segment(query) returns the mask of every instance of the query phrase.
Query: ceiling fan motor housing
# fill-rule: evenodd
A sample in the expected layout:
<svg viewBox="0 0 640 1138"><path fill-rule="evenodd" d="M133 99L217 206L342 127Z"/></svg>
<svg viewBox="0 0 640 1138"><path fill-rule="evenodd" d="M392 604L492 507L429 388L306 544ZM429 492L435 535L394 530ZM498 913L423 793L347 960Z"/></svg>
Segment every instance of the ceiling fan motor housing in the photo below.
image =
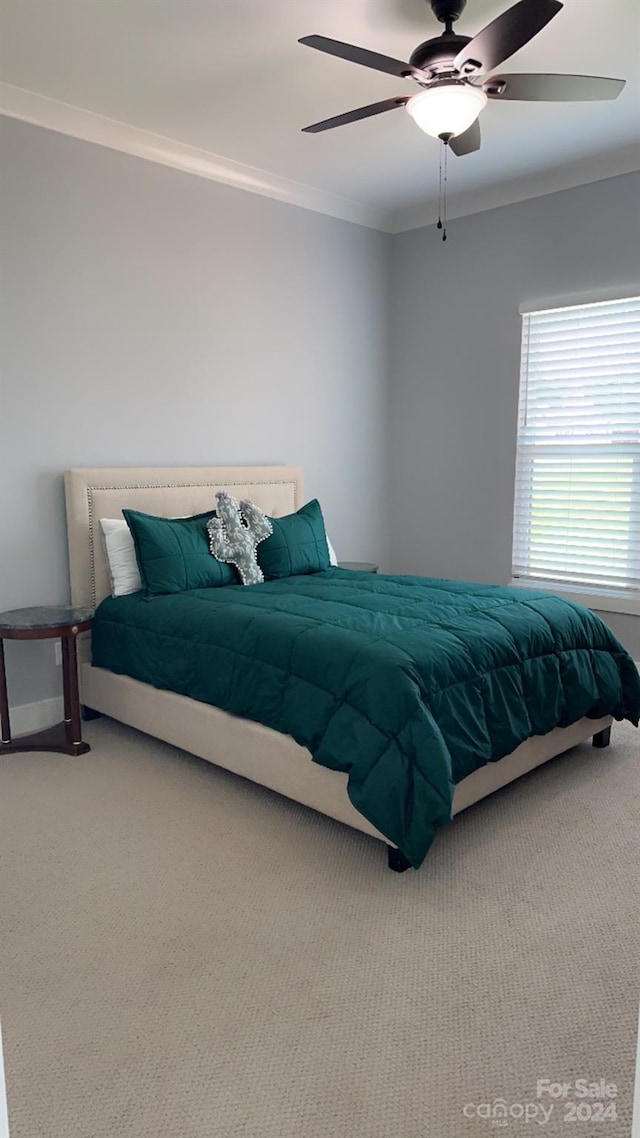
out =
<svg viewBox="0 0 640 1138"><path fill-rule="evenodd" d="M448 24L453 23L459 19L466 5L466 0L430 0L432 10L437 19L442 23Z"/></svg>
<svg viewBox="0 0 640 1138"><path fill-rule="evenodd" d="M414 67L428 72L432 71L436 74L443 71L454 71L453 61L465 45L470 42L470 37L445 32L441 35L426 41L417 46L410 56L410 64Z"/></svg>

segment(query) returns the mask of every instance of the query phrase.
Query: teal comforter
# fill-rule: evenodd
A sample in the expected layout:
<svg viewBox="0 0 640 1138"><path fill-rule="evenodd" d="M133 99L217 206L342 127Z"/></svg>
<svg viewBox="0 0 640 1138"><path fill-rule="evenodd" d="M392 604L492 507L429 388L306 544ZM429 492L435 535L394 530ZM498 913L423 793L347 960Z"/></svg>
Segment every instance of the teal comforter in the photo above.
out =
<svg viewBox="0 0 640 1138"><path fill-rule="evenodd" d="M640 713L640 679L634 663L601 619L585 608L541 592L404 576L377 576L337 569L245 587L210 588L144 600L140 594L104 600L97 611L93 633L93 664L204 701L287 734L310 750L315 762L348 773L348 794L355 807L404 852L415 867L423 861L438 827L450 820L454 784L485 763L501 759L526 739L585 717L625 717L637 725Z"/></svg>

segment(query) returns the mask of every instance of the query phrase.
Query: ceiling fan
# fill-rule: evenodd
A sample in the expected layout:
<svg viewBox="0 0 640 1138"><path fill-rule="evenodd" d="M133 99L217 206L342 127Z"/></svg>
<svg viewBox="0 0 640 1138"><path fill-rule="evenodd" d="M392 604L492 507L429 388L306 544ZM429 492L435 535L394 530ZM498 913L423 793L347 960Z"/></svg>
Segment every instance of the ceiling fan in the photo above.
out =
<svg viewBox="0 0 640 1138"><path fill-rule="evenodd" d="M435 16L446 28L441 34L418 45L407 63L369 50L318 35L303 37L299 42L320 51L401 78L412 78L422 89L418 94L392 97L304 127L304 132L317 133L404 106L422 131L442 140L458 156L478 151L481 140L478 116L489 100L558 101L606 100L616 98L625 86L625 80L589 76L556 74L498 74L483 78L530 41L564 7L560 0L520 0L473 37L458 35L453 28L466 6L466 0L429 0Z"/></svg>

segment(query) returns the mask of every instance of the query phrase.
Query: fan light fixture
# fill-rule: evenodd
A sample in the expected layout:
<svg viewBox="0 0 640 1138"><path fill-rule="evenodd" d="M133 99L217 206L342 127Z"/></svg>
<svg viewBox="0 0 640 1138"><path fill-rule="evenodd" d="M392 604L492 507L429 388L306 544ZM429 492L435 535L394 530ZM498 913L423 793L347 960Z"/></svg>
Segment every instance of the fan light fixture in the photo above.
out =
<svg viewBox="0 0 640 1138"><path fill-rule="evenodd" d="M444 83L422 91L411 98L406 105L406 109L421 130L434 137L450 137L462 134L472 126L487 102L487 96L482 89L459 83Z"/></svg>

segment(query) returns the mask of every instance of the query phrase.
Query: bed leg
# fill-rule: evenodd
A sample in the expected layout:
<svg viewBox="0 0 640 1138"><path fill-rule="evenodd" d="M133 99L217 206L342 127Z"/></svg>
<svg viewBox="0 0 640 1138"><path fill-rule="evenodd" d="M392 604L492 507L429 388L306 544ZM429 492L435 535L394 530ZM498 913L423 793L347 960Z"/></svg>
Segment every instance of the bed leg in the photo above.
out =
<svg viewBox="0 0 640 1138"><path fill-rule="evenodd" d="M402 852L395 847L387 846L388 856L388 865L389 869L395 872L400 873L404 872L411 867L411 864Z"/></svg>
<svg viewBox="0 0 640 1138"><path fill-rule="evenodd" d="M82 705L81 712L82 720L86 722L102 717L102 713L91 708L85 705Z"/></svg>
<svg viewBox="0 0 640 1138"><path fill-rule="evenodd" d="M595 748L604 748L609 746L611 738L611 727L609 726L594 735L592 741Z"/></svg>

